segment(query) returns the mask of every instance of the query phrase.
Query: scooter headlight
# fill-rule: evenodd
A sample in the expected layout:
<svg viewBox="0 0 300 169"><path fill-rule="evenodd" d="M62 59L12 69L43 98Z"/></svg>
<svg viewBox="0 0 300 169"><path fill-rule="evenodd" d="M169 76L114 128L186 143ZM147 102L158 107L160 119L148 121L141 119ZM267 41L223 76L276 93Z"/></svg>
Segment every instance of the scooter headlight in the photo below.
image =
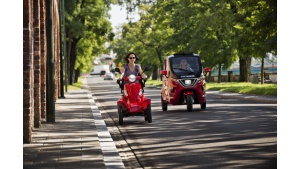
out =
<svg viewBox="0 0 300 169"><path fill-rule="evenodd" d="M130 82L135 82L136 78L136 76L132 74L131 75L130 74L128 78Z"/></svg>

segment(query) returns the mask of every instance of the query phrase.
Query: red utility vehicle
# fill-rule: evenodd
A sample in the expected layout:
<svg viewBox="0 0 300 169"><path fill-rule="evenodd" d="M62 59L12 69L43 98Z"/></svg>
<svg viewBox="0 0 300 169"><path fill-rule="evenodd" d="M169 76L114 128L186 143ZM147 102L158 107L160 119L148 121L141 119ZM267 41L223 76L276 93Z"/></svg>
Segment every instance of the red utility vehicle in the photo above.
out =
<svg viewBox="0 0 300 169"><path fill-rule="evenodd" d="M205 78L203 74L202 65L200 57L198 54L190 53L177 53L177 54L166 56L164 60L164 70L161 70L160 73L163 77L163 82L161 90L161 105L163 111L167 111L168 104L175 105L187 105L187 110L192 112L193 108L193 104L199 104L202 110L206 108ZM209 71L209 69L205 69L205 71Z"/></svg>
<svg viewBox="0 0 300 169"><path fill-rule="evenodd" d="M144 94L144 90L143 88L147 79L142 79L141 75L137 76L133 75L135 74L131 74L130 76L122 78L124 79L122 80L116 80L119 85L121 89L121 98L117 101L117 105L119 118L119 124L122 125L123 123L123 119L124 117L135 116L144 116L145 121L148 121L148 123L152 123L151 104L151 99L145 97ZM115 71L120 73L120 69L115 67ZM147 66L144 70L144 71L148 71L149 69Z"/></svg>

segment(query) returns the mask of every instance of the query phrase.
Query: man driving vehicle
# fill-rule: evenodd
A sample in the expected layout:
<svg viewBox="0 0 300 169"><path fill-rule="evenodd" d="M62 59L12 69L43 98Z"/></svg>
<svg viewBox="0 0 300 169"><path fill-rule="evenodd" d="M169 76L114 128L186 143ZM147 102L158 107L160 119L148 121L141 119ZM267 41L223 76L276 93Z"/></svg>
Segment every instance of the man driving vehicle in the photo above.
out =
<svg viewBox="0 0 300 169"><path fill-rule="evenodd" d="M180 62L179 68L180 67L182 69L188 70L189 68L190 70L190 65L187 61L186 59L182 59Z"/></svg>

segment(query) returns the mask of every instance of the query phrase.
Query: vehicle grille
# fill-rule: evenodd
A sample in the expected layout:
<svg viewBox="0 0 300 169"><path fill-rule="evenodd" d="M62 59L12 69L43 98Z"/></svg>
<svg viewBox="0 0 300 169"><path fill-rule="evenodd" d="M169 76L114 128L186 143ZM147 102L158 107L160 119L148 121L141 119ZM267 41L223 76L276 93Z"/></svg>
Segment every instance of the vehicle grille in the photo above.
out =
<svg viewBox="0 0 300 169"><path fill-rule="evenodd" d="M197 78L192 78L194 79L179 79L178 82L179 82L181 86L186 87L191 87L195 86L196 82L198 81ZM189 80L192 82L187 84L186 81Z"/></svg>

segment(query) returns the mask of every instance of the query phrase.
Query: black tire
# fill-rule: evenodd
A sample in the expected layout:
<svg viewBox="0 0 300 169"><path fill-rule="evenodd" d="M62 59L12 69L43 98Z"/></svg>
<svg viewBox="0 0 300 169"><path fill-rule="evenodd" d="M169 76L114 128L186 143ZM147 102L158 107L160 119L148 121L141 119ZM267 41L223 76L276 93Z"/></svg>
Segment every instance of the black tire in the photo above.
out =
<svg viewBox="0 0 300 169"><path fill-rule="evenodd" d="M205 102L201 104L201 109L206 109L206 100Z"/></svg>
<svg viewBox="0 0 300 169"><path fill-rule="evenodd" d="M161 103L162 109L163 111L167 111L168 105L168 104L163 101L162 94L161 97Z"/></svg>
<svg viewBox="0 0 300 169"><path fill-rule="evenodd" d="M186 99L187 109L190 113L193 109L193 99L192 95L188 95L186 96L187 98Z"/></svg>
<svg viewBox="0 0 300 169"><path fill-rule="evenodd" d="M151 110L151 106L150 103L147 107L147 112L146 110L147 118L148 123L152 123L152 115Z"/></svg>
<svg viewBox="0 0 300 169"><path fill-rule="evenodd" d="M122 125L123 123L123 114L122 107L120 106L118 106L118 110L119 120L119 124Z"/></svg>

